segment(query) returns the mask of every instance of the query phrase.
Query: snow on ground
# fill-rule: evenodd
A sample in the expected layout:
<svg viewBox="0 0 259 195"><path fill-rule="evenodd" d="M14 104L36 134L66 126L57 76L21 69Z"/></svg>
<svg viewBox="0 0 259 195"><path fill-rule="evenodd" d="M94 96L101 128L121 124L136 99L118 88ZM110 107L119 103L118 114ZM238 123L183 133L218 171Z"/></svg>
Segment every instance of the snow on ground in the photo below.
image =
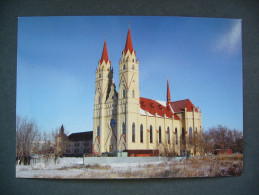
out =
<svg viewBox="0 0 259 195"><path fill-rule="evenodd" d="M134 162L128 163L122 162L124 163L88 164L83 165L83 158L60 158L58 164L51 164L39 163L31 165L16 165L16 177L23 178L74 178L78 179L87 178L153 178L180 177L206 177L234 175L241 175L243 170L243 159L224 159L217 158L212 156L213 157L192 158L188 159L180 158L160 158L154 162L142 162L138 163Z"/></svg>
<svg viewBox="0 0 259 195"><path fill-rule="evenodd" d="M60 158L59 163L60 164L49 164L39 163L31 165L17 165L16 168L16 177L27 178L49 178L47 177L54 178L77 178L78 176L82 176L83 173L87 178L87 173L97 173L107 172L106 168L102 169L102 167L109 167L109 173L117 171L121 172L132 171L136 171L145 169L145 166L151 165L155 166L159 164L165 162L163 161L152 162L140 163L118 163L102 164L100 169L91 168L85 168L83 165L83 158L70 158L66 157L68 158Z"/></svg>

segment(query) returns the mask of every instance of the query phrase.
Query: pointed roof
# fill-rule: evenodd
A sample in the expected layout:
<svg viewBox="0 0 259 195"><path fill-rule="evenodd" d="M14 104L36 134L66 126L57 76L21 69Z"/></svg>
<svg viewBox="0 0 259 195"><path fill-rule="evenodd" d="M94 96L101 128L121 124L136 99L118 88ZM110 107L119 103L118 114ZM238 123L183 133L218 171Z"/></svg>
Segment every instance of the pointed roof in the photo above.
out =
<svg viewBox="0 0 259 195"><path fill-rule="evenodd" d="M102 56L100 60L100 62L101 64L104 60L106 64L109 60L108 56L107 45L106 40L105 40L103 49Z"/></svg>
<svg viewBox="0 0 259 195"><path fill-rule="evenodd" d="M167 79L167 101L168 103L171 102L171 98L169 85L169 81Z"/></svg>
<svg viewBox="0 0 259 195"><path fill-rule="evenodd" d="M127 39L126 42L124 51L126 54L129 49L130 53L134 52L133 51L133 47L131 37L130 29L128 29Z"/></svg>
<svg viewBox="0 0 259 195"><path fill-rule="evenodd" d="M64 134L64 128L63 123L61 127L60 133Z"/></svg>
<svg viewBox="0 0 259 195"><path fill-rule="evenodd" d="M197 113L198 111L198 110L192 103L189 99L185 99L185 100L176 101L174 102L170 102L171 107L172 107L175 112L176 113L183 112L185 109L186 107L187 111L188 112L189 112L193 111L193 107Z"/></svg>

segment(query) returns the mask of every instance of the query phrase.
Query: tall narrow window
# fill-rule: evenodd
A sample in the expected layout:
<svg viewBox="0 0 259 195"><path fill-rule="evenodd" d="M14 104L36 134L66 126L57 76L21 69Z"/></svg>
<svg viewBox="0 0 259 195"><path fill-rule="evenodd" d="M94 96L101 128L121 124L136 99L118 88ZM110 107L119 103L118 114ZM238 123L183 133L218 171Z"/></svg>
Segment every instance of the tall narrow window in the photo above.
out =
<svg viewBox="0 0 259 195"><path fill-rule="evenodd" d="M192 137L193 139L192 134L192 129L193 128L189 127L189 142L192 143Z"/></svg>
<svg viewBox="0 0 259 195"><path fill-rule="evenodd" d="M101 96L99 96L98 101L99 105L101 102Z"/></svg>
<svg viewBox="0 0 259 195"><path fill-rule="evenodd" d="M152 124L150 127L150 143L153 143L153 137L152 128Z"/></svg>
<svg viewBox="0 0 259 195"><path fill-rule="evenodd" d="M100 129L98 125L97 130L97 135L99 138L100 134Z"/></svg>
<svg viewBox="0 0 259 195"><path fill-rule="evenodd" d="M123 93L123 98L126 98L126 92L124 88Z"/></svg>
<svg viewBox="0 0 259 195"><path fill-rule="evenodd" d="M141 123L140 128L140 142L143 143L143 125Z"/></svg>
<svg viewBox="0 0 259 195"><path fill-rule="evenodd" d="M178 135L177 128L175 128L175 141L177 145L178 143Z"/></svg>
<svg viewBox="0 0 259 195"><path fill-rule="evenodd" d="M190 126L189 131L189 137L191 140L192 136L192 128Z"/></svg>
<svg viewBox="0 0 259 195"><path fill-rule="evenodd" d="M169 145L170 143L170 128L168 126L167 130L168 142Z"/></svg>
<svg viewBox="0 0 259 195"><path fill-rule="evenodd" d="M126 135L126 127L124 121L122 125L123 133L124 134Z"/></svg>
<svg viewBox="0 0 259 195"><path fill-rule="evenodd" d="M132 142L135 142L135 123L133 123L132 126Z"/></svg>
<svg viewBox="0 0 259 195"><path fill-rule="evenodd" d="M126 67L124 63L123 69L124 71Z"/></svg>
<svg viewBox="0 0 259 195"><path fill-rule="evenodd" d="M186 129L182 128L182 143L185 144L185 130Z"/></svg>
<svg viewBox="0 0 259 195"><path fill-rule="evenodd" d="M159 143L161 143L161 126L159 126Z"/></svg>
<svg viewBox="0 0 259 195"><path fill-rule="evenodd" d="M132 92L132 96L134 99L135 96L135 92L133 88Z"/></svg>
<svg viewBox="0 0 259 195"><path fill-rule="evenodd" d="M99 74L99 78L101 78L101 74Z"/></svg>

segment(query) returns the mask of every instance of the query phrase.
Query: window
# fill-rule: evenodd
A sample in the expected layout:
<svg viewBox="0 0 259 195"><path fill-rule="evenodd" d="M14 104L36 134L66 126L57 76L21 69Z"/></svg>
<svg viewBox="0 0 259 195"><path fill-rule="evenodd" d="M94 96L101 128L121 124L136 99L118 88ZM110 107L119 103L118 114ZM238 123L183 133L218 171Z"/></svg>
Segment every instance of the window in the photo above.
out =
<svg viewBox="0 0 259 195"><path fill-rule="evenodd" d="M159 143L161 143L161 126L159 126Z"/></svg>
<svg viewBox="0 0 259 195"><path fill-rule="evenodd" d="M143 143L143 125L141 123L140 128L140 142Z"/></svg>
<svg viewBox="0 0 259 195"><path fill-rule="evenodd" d="M124 121L122 125L123 134L127 135L126 134L126 127Z"/></svg>
<svg viewBox="0 0 259 195"><path fill-rule="evenodd" d="M126 67L124 63L123 69L124 71Z"/></svg>
<svg viewBox="0 0 259 195"><path fill-rule="evenodd" d="M98 101L99 105L101 102L101 96L99 96Z"/></svg>
<svg viewBox="0 0 259 195"><path fill-rule="evenodd" d="M189 131L189 137L191 140L192 136L192 128L190 126Z"/></svg>
<svg viewBox="0 0 259 195"><path fill-rule="evenodd" d="M123 93L123 98L126 98L126 92L124 88Z"/></svg>
<svg viewBox="0 0 259 195"><path fill-rule="evenodd" d="M175 141L177 145L178 143L178 137L177 128L175 128Z"/></svg>
<svg viewBox="0 0 259 195"><path fill-rule="evenodd" d="M133 123L132 126L132 142L135 142L135 123Z"/></svg>
<svg viewBox="0 0 259 195"><path fill-rule="evenodd" d="M100 134L100 129L98 125L97 130L97 135L99 138Z"/></svg>
<svg viewBox="0 0 259 195"><path fill-rule="evenodd" d="M132 59L132 62L134 62L134 59Z"/></svg>
<svg viewBox="0 0 259 195"><path fill-rule="evenodd" d="M133 64L132 68L134 71L135 68Z"/></svg>
<svg viewBox="0 0 259 195"><path fill-rule="evenodd" d="M135 97L135 93L133 88L132 93L132 97L134 98Z"/></svg>
<svg viewBox="0 0 259 195"><path fill-rule="evenodd" d="M152 124L150 127L150 143L153 143L153 137L152 128Z"/></svg>
<svg viewBox="0 0 259 195"><path fill-rule="evenodd" d="M193 128L189 127L189 140L191 144L192 142L192 129Z"/></svg>
<svg viewBox="0 0 259 195"><path fill-rule="evenodd" d="M101 78L101 74L99 74L99 78Z"/></svg>
<svg viewBox="0 0 259 195"><path fill-rule="evenodd" d="M185 143L185 130L186 129L182 128L182 141L184 145Z"/></svg>
<svg viewBox="0 0 259 195"><path fill-rule="evenodd" d="M170 128L168 126L167 130L168 142L169 145L170 143Z"/></svg>

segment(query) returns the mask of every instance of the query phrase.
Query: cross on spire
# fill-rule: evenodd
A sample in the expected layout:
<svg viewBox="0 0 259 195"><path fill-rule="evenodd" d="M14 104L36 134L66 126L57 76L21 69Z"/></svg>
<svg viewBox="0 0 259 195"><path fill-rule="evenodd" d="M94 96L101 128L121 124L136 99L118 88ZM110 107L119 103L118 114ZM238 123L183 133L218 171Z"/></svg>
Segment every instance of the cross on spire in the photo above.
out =
<svg viewBox="0 0 259 195"><path fill-rule="evenodd" d="M128 20L128 29L130 29L130 22Z"/></svg>

